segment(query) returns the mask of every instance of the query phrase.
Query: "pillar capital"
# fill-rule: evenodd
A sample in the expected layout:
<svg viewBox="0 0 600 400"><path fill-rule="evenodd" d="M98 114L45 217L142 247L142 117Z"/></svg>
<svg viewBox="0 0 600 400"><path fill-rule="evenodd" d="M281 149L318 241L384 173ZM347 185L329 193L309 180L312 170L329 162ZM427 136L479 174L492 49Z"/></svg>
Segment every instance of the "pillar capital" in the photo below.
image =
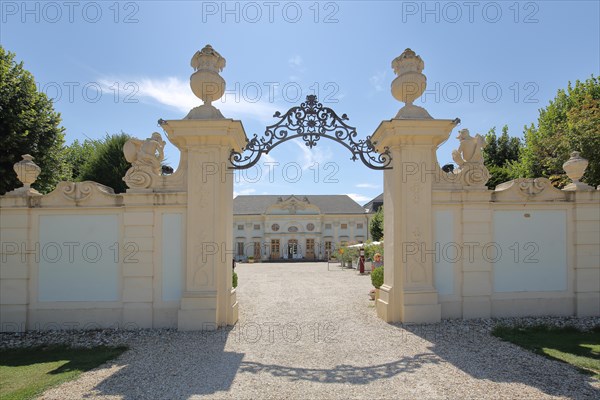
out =
<svg viewBox="0 0 600 400"><path fill-rule="evenodd" d="M372 140L376 145L377 149L382 149L386 147L392 148L397 146L418 145L427 145L436 147L447 140L451 131L457 124L457 120L441 119L391 119L382 121L372 136Z"/></svg>
<svg viewBox="0 0 600 400"><path fill-rule="evenodd" d="M241 121L230 119L185 119L181 120L163 120L159 121L162 127L167 134L169 140L182 151L199 146L214 145L221 146L240 151L245 147L247 140L244 128Z"/></svg>

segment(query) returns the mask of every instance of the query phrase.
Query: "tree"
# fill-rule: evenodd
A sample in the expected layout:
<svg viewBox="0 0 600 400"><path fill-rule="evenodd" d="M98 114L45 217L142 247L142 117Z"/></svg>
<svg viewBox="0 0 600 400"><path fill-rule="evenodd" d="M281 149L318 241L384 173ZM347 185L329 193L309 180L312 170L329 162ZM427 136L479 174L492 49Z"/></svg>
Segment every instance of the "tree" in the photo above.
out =
<svg viewBox="0 0 600 400"><path fill-rule="evenodd" d="M521 150L523 146L521 140L516 137L510 137L508 133L508 127L506 124L502 129L502 134L497 138L495 126L490 129L485 138L487 145L483 150L484 162L489 171L491 176L487 184L488 188L493 189L499 184L518 177L512 164L518 162Z"/></svg>
<svg viewBox="0 0 600 400"><path fill-rule="evenodd" d="M0 46L0 174L0 195L21 186L13 170L13 165L20 160L22 154L30 154L34 157L34 161L41 169L41 173L33 186L38 190L44 193L52 190L55 186L67 173L62 157L62 147L64 143L64 128L60 126L61 120L60 114L54 111L52 102L44 93L38 92L33 75L23 68L23 62L17 63L14 54Z"/></svg>
<svg viewBox="0 0 600 400"><path fill-rule="evenodd" d="M77 139L70 145L65 147L63 153L65 162L68 166L69 170L69 175L68 180L75 181L81 181L80 177L84 166L88 161L92 159L98 145L98 141L96 140L87 139L81 143Z"/></svg>
<svg viewBox="0 0 600 400"><path fill-rule="evenodd" d="M561 188L570 181L562 168L562 164L568 160L572 151L580 151L582 157L588 159L589 165L582 180L594 187L600 184L600 83L597 77L592 76L584 82L578 80L573 87L570 82L566 90L559 90L555 99L544 109L540 109L537 127L533 124L525 128L525 144L521 156L521 161L513 167L520 175L528 177L546 177L553 181L554 185Z"/></svg>
<svg viewBox="0 0 600 400"><path fill-rule="evenodd" d="M123 151L123 146L130 136L122 132L120 134L108 135L102 140L93 141L94 148L91 157L82 165L80 175L75 178L80 181L89 180L97 182L110 187L114 189L115 193L123 193L128 188L122 179L131 165L126 161Z"/></svg>
<svg viewBox="0 0 600 400"><path fill-rule="evenodd" d="M379 241L383 238L384 226L384 222L383 207L382 205L374 215L369 223L369 229L371 236L374 241Z"/></svg>

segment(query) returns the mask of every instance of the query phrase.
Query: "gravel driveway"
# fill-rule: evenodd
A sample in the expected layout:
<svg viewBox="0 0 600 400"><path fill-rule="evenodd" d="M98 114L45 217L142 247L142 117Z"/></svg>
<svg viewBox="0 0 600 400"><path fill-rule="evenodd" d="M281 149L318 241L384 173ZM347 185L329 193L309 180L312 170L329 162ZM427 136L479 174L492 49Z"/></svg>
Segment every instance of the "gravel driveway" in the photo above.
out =
<svg viewBox="0 0 600 400"><path fill-rule="evenodd" d="M112 398L117 399L186 399L191 398L276 399L393 399L570 398L600 398L600 383L564 364L535 355L489 336L486 321L472 322L450 321L435 325L406 327L390 325L379 320L367 295L371 286L369 276L358 276L354 270L327 269L327 264L296 263L292 264L240 264L237 269L239 277L238 297L240 304L240 320L235 327L214 332L180 333L173 331L156 331L130 339L132 349L113 362L84 374L78 379L46 392L42 399Z"/></svg>

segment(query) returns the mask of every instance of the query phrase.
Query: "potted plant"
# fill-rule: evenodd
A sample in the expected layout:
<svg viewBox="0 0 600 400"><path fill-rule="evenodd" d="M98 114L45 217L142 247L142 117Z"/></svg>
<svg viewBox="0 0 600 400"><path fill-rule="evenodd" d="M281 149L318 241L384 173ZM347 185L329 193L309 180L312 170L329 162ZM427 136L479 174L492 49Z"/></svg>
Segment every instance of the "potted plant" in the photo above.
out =
<svg viewBox="0 0 600 400"><path fill-rule="evenodd" d="M371 276L371 280L373 285L375 289L373 289L370 293L372 299L376 301L378 300L379 296L379 289L382 284L383 284L384 278L384 267L382 266L377 268L375 268L373 272L372 270Z"/></svg>
<svg viewBox="0 0 600 400"><path fill-rule="evenodd" d="M254 263L254 258L253 256L249 256L248 258L248 262L250 263Z"/></svg>

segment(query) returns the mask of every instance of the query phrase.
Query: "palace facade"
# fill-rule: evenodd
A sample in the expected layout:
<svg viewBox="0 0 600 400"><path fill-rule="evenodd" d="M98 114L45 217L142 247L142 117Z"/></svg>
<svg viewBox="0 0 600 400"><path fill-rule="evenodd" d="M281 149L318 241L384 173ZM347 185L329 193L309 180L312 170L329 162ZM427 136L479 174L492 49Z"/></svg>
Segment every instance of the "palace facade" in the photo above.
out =
<svg viewBox="0 0 600 400"><path fill-rule="evenodd" d="M364 208L346 195L241 195L234 198L234 215L233 238L235 249L235 259L239 261L247 260L251 256L256 260L323 260L339 246L348 243L360 243L369 240L368 224L370 214L366 213Z"/></svg>

